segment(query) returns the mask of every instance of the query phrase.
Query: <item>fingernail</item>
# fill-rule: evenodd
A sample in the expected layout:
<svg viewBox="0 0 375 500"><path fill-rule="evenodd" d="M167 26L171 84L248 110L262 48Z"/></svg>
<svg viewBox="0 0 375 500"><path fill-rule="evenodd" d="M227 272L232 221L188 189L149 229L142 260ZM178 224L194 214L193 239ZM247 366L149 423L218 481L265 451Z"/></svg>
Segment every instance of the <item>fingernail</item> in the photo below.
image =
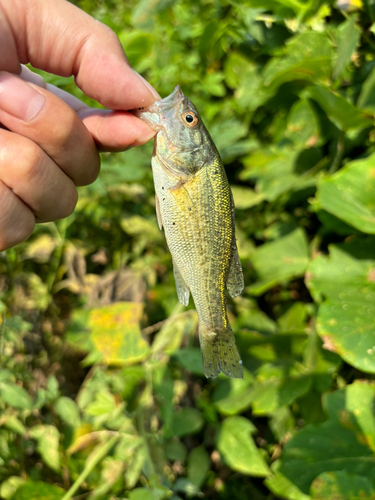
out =
<svg viewBox="0 0 375 500"><path fill-rule="evenodd" d="M137 76L143 83L148 89L155 98L155 100L160 100L161 98L161 97L157 92L151 85L147 80L146 80L138 73L133 69L134 72Z"/></svg>
<svg viewBox="0 0 375 500"><path fill-rule="evenodd" d="M13 116L26 122L29 122L36 118L44 106L46 99L44 95L40 93L27 83L18 77L12 74L2 72L0 75L0 110L3 110Z"/></svg>

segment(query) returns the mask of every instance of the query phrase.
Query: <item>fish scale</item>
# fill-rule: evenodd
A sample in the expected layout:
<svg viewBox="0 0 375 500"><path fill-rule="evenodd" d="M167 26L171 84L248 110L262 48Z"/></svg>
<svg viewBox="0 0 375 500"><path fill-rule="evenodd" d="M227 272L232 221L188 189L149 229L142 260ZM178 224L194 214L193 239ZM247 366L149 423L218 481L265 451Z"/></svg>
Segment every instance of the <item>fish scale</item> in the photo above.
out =
<svg viewBox="0 0 375 500"><path fill-rule="evenodd" d="M172 95L137 114L157 130L152 164L159 226L164 228L167 244L172 255L178 298L186 306L191 292L199 318L199 335L205 376L215 378L221 371L229 377L243 378L242 364L227 316L226 307L225 286L233 298L243 290L243 276L235 239L234 208L232 197L225 171L218 152L191 101L184 96L180 88L176 87ZM191 127L183 118L189 115L197 120Z"/></svg>

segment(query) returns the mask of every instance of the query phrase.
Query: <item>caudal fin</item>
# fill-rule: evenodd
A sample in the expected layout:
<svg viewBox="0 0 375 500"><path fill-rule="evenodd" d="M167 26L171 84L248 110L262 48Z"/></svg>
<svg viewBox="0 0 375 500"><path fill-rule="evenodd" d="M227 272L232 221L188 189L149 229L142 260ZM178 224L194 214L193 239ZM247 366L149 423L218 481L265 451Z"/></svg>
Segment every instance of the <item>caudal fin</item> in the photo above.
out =
<svg viewBox="0 0 375 500"><path fill-rule="evenodd" d="M243 378L243 371L242 364L233 333L229 326L227 329L218 333L214 332L202 332L201 330L199 335L202 354L203 368L204 373L207 378L216 378L221 371L230 378Z"/></svg>

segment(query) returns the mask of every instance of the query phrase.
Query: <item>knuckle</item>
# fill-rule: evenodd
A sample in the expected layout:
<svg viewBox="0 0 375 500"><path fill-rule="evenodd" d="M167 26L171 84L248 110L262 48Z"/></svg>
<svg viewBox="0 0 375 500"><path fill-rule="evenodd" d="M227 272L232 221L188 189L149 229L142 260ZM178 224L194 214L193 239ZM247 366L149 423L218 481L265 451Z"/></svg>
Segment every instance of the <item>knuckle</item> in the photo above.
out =
<svg viewBox="0 0 375 500"><path fill-rule="evenodd" d="M27 181L31 181L33 178L37 176L40 171L41 161L43 155L42 151L37 144L31 141L25 141L22 148L18 151L13 160L13 166L14 170L19 177Z"/></svg>
<svg viewBox="0 0 375 500"><path fill-rule="evenodd" d="M53 143L55 144L58 151L59 152L53 152L53 155L69 150L71 144L74 139L75 133L78 117L70 107L66 106L64 108L64 116L62 120L54 126L53 135L54 138Z"/></svg>
<svg viewBox="0 0 375 500"><path fill-rule="evenodd" d="M95 158L94 158L83 172L81 178L77 180L77 186L85 186L91 184L98 178L100 171L100 158L98 153Z"/></svg>
<svg viewBox="0 0 375 500"><path fill-rule="evenodd" d="M62 219L67 217L73 213L77 203L78 199L78 193L76 189L73 184L72 184L71 188L67 190L67 191L64 195L63 203L61 206L59 211L57 215L57 219Z"/></svg>
<svg viewBox="0 0 375 500"><path fill-rule="evenodd" d="M0 251L4 251L20 243L28 238L33 231L35 224L35 218L31 211L18 200L10 189L8 188L0 181Z"/></svg>

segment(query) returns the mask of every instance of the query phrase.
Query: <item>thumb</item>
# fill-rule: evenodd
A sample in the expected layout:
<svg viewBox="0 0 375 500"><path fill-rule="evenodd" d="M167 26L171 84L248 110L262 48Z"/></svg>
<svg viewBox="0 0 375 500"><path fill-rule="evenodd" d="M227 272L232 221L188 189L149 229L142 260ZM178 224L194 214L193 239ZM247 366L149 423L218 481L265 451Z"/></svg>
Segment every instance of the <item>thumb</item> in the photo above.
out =
<svg viewBox="0 0 375 500"><path fill-rule="evenodd" d="M20 73L20 63L30 63L35 67L64 77L75 76L76 83L84 93L109 108L126 110L149 105L158 98L156 91L131 68L119 41L114 32L78 8L64 0L0 0L0 42L3 52L0 57L0 69L16 73Z"/></svg>

